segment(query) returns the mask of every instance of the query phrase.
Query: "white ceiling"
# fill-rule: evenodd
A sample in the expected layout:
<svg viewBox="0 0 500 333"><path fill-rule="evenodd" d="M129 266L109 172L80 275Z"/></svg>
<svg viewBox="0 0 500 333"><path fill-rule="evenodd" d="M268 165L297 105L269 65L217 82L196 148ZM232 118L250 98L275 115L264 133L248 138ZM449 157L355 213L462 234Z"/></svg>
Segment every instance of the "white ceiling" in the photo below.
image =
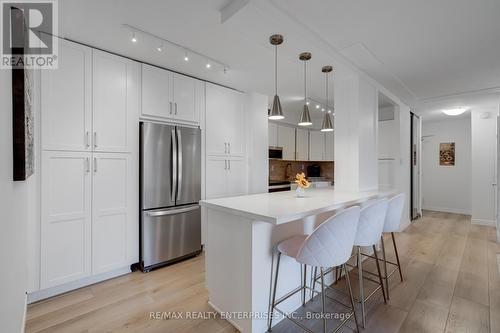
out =
<svg viewBox="0 0 500 333"><path fill-rule="evenodd" d="M300 52L309 51L313 53L308 78L310 96L324 102L324 78L320 70L323 65L330 64L335 67L335 78L347 76L362 70L420 113L426 114L438 107L449 107L471 97L469 92L474 92L472 100L477 100L484 93L500 93L500 0L451 0L429 1L399 0L339 0L333 1L267 0L153 0L145 1L121 0L61 0L59 4L59 32L62 36L134 58L247 91L253 91L273 95L273 49L267 41L272 33L283 33L286 42L279 48L279 93L289 121L298 116L303 95L303 67L297 56ZM182 61L183 53L171 48L160 53L155 50L156 43L140 38L137 44L130 43L130 33L121 24L129 24L198 51L228 64L231 68L225 75L221 68L204 69L205 60L192 57L188 63ZM231 3L241 4L241 9L222 24L220 10ZM322 114L311 107L313 119L321 119Z"/></svg>

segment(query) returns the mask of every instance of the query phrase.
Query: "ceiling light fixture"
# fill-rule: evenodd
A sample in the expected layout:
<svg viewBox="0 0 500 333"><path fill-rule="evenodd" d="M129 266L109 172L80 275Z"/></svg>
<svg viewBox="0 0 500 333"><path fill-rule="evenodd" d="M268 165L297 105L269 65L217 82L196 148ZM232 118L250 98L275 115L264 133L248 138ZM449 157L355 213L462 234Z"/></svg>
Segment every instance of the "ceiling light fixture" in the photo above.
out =
<svg viewBox="0 0 500 333"><path fill-rule="evenodd" d="M131 40L134 44L135 42L136 44L137 40L135 32L132 32L132 36Z"/></svg>
<svg viewBox="0 0 500 333"><path fill-rule="evenodd" d="M211 67L211 64L208 62L207 62L205 67L208 69L212 68Z"/></svg>
<svg viewBox="0 0 500 333"><path fill-rule="evenodd" d="M163 50L163 43L161 44L157 47L157 51L160 52L164 51Z"/></svg>
<svg viewBox="0 0 500 333"><path fill-rule="evenodd" d="M304 52L299 55L299 59L304 62L304 103L302 112L299 121L298 125L301 126L307 126L312 125L312 123L308 106L309 102L307 100L307 66L306 68L307 61L311 59L312 54L308 52Z"/></svg>
<svg viewBox="0 0 500 333"><path fill-rule="evenodd" d="M334 130L333 127L330 115L327 111L324 116L322 125L321 130L323 132L329 132ZM325 73L325 82L326 100L326 104L328 107L329 103L328 78L329 73L332 72L333 68L332 66L325 66L322 68L322 72Z"/></svg>
<svg viewBox="0 0 500 333"><path fill-rule="evenodd" d="M319 109L320 107L320 105L318 104L316 104L316 109Z"/></svg>
<svg viewBox="0 0 500 333"><path fill-rule="evenodd" d="M271 111L268 118L274 120L284 119L284 117L279 97L277 93L278 65L277 57L277 53L278 45L282 44L284 39L282 35L277 34L270 36L270 43L275 46L275 94Z"/></svg>
<svg viewBox="0 0 500 333"><path fill-rule="evenodd" d="M469 110L468 109L467 107L456 107L458 108L448 109L442 110L443 113L450 116L455 116L460 115Z"/></svg>
<svg viewBox="0 0 500 333"><path fill-rule="evenodd" d="M188 53L186 52L184 57L184 61L188 62L189 60Z"/></svg>

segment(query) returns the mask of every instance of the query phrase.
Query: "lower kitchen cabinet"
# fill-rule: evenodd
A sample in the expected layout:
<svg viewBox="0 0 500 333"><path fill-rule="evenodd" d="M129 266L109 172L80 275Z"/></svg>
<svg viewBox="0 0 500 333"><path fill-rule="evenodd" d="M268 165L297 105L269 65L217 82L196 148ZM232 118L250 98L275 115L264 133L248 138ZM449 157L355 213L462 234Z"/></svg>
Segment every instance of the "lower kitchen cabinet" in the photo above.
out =
<svg viewBox="0 0 500 333"><path fill-rule="evenodd" d="M131 154L123 153L97 153L50 151L42 151L41 207L41 282L40 287L44 289L60 285L94 275L125 267L138 260L138 219L137 206L138 180L137 169L132 162Z"/></svg>
<svg viewBox="0 0 500 333"><path fill-rule="evenodd" d="M207 199L246 194L247 190L247 177L245 159L233 157L229 158L222 156L208 156L206 164L206 195Z"/></svg>

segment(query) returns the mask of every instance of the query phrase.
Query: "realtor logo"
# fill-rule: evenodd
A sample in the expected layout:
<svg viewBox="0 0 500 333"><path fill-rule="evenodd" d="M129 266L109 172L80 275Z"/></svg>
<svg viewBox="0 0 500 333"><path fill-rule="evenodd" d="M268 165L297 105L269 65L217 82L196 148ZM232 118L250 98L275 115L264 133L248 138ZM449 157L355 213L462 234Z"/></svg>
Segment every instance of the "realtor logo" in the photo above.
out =
<svg viewBox="0 0 500 333"><path fill-rule="evenodd" d="M1 57L0 68L39 68L52 69L57 68L57 38L53 36L57 35L57 4L56 0L33 0L21 1L1 0L1 19L2 17L1 32Z"/></svg>

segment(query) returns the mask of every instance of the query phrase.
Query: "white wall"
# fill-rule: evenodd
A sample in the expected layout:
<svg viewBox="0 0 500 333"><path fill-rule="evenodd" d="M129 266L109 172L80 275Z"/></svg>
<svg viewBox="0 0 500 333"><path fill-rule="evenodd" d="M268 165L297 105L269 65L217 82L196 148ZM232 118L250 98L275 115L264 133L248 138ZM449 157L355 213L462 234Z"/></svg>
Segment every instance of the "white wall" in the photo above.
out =
<svg viewBox="0 0 500 333"><path fill-rule="evenodd" d="M471 214L471 121L469 116L465 117L430 122L423 122L422 129L422 135L424 139L422 146L422 185L423 209L463 214ZM439 144L447 142L455 142L456 156L456 161L455 166L439 166Z"/></svg>
<svg viewBox="0 0 500 333"><path fill-rule="evenodd" d="M472 144L472 223L491 225L496 225L496 206L495 202L496 194L496 188L491 184L496 183L496 135L497 115L498 109L493 108L491 109L477 109L471 111Z"/></svg>
<svg viewBox="0 0 500 333"><path fill-rule="evenodd" d="M0 69L0 118L0 153L2 157L0 161L0 209L1 213L0 250L0 261L3 266L0 276L0 332L20 332L24 330L24 320L26 308L27 264L27 229L28 209L27 204L32 186L31 178L26 182L12 182L12 122L11 77L10 71Z"/></svg>

